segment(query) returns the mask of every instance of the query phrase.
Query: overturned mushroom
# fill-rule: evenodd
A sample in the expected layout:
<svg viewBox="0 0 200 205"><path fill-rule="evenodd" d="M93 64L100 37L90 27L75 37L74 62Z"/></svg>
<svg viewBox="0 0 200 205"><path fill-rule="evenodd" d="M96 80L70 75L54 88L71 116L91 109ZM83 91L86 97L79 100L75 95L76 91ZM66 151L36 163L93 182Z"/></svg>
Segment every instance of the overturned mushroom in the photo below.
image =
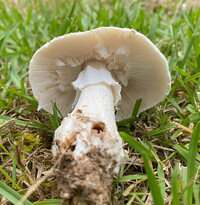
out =
<svg viewBox="0 0 200 205"><path fill-rule="evenodd" d="M35 98L38 100L40 108L52 113L52 102L55 102L60 111L65 117L60 127L56 130L53 145L53 154L56 160L62 155L61 161L58 168L58 188L60 189L62 197L67 200L70 204L93 204L102 205L111 203L110 191L112 178L114 174L118 172L120 166L124 161L125 157L122 140L117 130L116 121L130 117L136 100L142 98L142 102L140 108L141 112L153 106L163 100L168 93L170 88L170 76L167 61L154 44L143 35L132 29L124 29L112 27L100 28L85 32L71 33L54 39L40 48L34 55L30 64L30 81Z"/></svg>

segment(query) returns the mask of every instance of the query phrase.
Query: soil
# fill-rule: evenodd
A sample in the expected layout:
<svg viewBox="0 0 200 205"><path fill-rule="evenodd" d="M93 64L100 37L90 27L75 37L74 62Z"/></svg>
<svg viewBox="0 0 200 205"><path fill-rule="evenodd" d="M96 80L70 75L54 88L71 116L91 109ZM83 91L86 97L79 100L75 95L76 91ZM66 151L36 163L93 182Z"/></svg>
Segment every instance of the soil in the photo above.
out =
<svg viewBox="0 0 200 205"><path fill-rule="evenodd" d="M89 156L90 161L75 161L69 149L62 158L58 169L57 186L59 190L64 201L71 205L108 205L112 204L111 199L111 185L113 177L111 175L113 168L108 169L108 163L110 156L106 155L103 156L100 150L95 149L86 154L88 158Z"/></svg>

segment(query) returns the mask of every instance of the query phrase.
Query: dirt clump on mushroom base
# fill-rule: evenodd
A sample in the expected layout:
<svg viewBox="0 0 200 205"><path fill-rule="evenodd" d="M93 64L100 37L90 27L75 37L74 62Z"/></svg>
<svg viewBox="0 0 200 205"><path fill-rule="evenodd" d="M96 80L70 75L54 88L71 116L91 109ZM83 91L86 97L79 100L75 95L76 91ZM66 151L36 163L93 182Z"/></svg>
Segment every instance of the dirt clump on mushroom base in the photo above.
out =
<svg viewBox="0 0 200 205"><path fill-rule="evenodd" d="M105 205L118 204L117 202L113 202L111 198L111 187L113 176L116 172L114 171L117 165L115 158L109 153L113 151L113 146L116 147L116 140L112 139L112 136L107 126L102 122L83 115L82 113L76 111L75 113L69 114L57 131L59 136L63 136L62 140L55 139L54 144L57 150L56 154L55 161L60 160L56 170L57 178L57 187L63 200L63 204L74 205ZM70 130L68 125L72 126L74 128ZM114 153L114 157L118 155Z"/></svg>
<svg viewBox="0 0 200 205"><path fill-rule="evenodd" d="M110 191L111 189L112 175L111 175L113 168L108 169L108 163L110 156L106 155L103 156L100 150L94 149L87 153L87 157L91 160L86 163L85 161L80 161L75 163L70 150L63 156L58 168L57 185L62 197L64 201L63 204L67 203L71 205L111 205L111 195Z"/></svg>

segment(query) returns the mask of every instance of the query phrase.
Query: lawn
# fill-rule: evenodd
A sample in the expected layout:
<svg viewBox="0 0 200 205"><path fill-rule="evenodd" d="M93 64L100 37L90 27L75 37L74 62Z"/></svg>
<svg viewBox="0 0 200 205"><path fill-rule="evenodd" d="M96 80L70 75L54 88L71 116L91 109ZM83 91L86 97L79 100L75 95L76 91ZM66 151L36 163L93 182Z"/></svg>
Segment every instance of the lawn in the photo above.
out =
<svg viewBox="0 0 200 205"><path fill-rule="evenodd" d="M0 204L17 204L25 196L23 205L60 204L59 194L56 188L55 166L52 160L51 147L55 129L60 125L62 119L58 117L57 110L54 105L54 114L51 115L43 110L37 111L38 104L32 94L28 76L29 63L35 51L53 38L71 32L84 31L100 27L114 26L124 28L132 28L142 33L150 39L160 50L164 54L168 61L172 84L171 91L164 101L142 113L136 114L140 101L136 103L133 113L132 118L118 123L118 128L124 141L128 156L127 162L121 167L119 175L113 181L112 196L116 198L120 204L151 204L160 205L168 204L177 205L181 204L186 205L200 205L200 111L200 8L197 0L196 5L190 1L144 1L135 0L123 1L119 0L107 1L102 0L95 1L85 0L81 1L59 0L51 1L43 0L10 0L6 1L0 0L0 145Z"/></svg>

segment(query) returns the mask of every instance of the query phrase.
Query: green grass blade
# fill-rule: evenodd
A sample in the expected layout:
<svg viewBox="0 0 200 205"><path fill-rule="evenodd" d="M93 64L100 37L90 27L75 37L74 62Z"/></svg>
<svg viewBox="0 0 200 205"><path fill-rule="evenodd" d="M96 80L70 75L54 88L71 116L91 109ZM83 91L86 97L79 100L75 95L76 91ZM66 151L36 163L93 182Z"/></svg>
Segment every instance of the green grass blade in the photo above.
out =
<svg viewBox="0 0 200 205"><path fill-rule="evenodd" d="M195 171L196 157L198 149L198 141L200 138L200 122L198 122L193 131L190 142L189 146L188 157L188 161L187 166L188 164L187 175L187 183L189 183L191 179L194 179L195 175ZM187 191L187 201L188 205L192 204L193 190L193 182L189 187Z"/></svg>
<svg viewBox="0 0 200 205"><path fill-rule="evenodd" d="M156 180L156 178L151 167L148 156L145 154L141 155L143 156L145 171L147 175L148 179L148 182L152 195L154 201L154 205L164 205L164 200L161 194L160 188Z"/></svg>
<svg viewBox="0 0 200 205"><path fill-rule="evenodd" d="M60 126L61 122L60 117L59 119L59 115L60 115L62 119L63 117L61 113L55 103L53 103L52 107L53 111L53 115L50 115L48 116L53 129L54 130L55 130Z"/></svg>
<svg viewBox="0 0 200 205"><path fill-rule="evenodd" d="M200 72L199 72L195 74L187 77L183 82L192 81L195 83L197 82L193 80L196 78L199 78L200 76Z"/></svg>
<svg viewBox="0 0 200 205"><path fill-rule="evenodd" d="M200 204L200 188L199 184L194 184L194 189L193 190L194 194L194 198L195 204Z"/></svg>
<svg viewBox="0 0 200 205"><path fill-rule="evenodd" d="M61 199L49 199L39 202L32 203L35 205L60 205L62 201Z"/></svg>
<svg viewBox="0 0 200 205"><path fill-rule="evenodd" d="M17 168L15 161L13 161L13 166L12 164L13 168L12 175L12 179L16 184L16 166ZM11 154L14 159L14 151L12 151ZM16 188L14 184L13 184L12 188Z"/></svg>
<svg viewBox="0 0 200 205"><path fill-rule="evenodd" d="M158 181L160 188L161 193L163 200L165 197L165 177L162 164L159 162L158 163L158 167L157 168L159 181Z"/></svg>
<svg viewBox="0 0 200 205"><path fill-rule="evenodd" d="M62 35L66 33L70 27L70 25L72 22L71 23L71 18L74 12L76 5L76 0L74 0L72 5L71 8L68 13L65 17L65 19L63 19L62 25L61 25L59 30L57 34L57 36L58 36Z"/></svg>
<svg viewBox="0 0 200 205"><path fill-rule="evenodd" d="M190 77L190 74L189 74L185 71L182 69L178 67L173 67L173 70L177 70L181 76L188 77Z"/></svg>
<svg viewBox="0 0 200 205"><path fill-rule="evenodd" d="M76 2L77 4L76 0L74 0L71 8L68 14L68 18L71 18L73 14L76 7Z"/></svg>
<svg viewBox="0 0 200 205"><path fill-rule="evenodd" d="M181 115L182 115L182 109L174 99L171 98L173 97L167 96L167 98L172 104Z"/></svg>
<svg viewBox="0 0 200 205"><path fill-rule="evenodd" d="M186 162L188 161L188 157L189 153L188 149L187 149L184 147L177 144L176 144L172 147L178 151L181 156L182 154L182 156ZM200 154L197 153L196 155L196 159L197 160L200 161ZM200 164L196 161L195 163L195 164L196 169L199 165Z"/></svg>
<svg viewBox="0 0 200 205"><path fill-rule="evenodd" d="M195 35L193 35L189 43L186 51L183 59L181 63L180 63L182 68L184 68L184 67L189 56L190 52L192 48L193 43L195 38Z"/></svg>
<svg viewBox="0 0 200 205"><path fill-rule="evenodd" d="M13 157L4 146L0 143L0 146L4 151L13 161L18 167L24 176L24 177L27 181L28 183L29 181L27 177L20 166L17 162L15 158L14 159L14 155Z"/></svg>
<svg viewBox="0 0 200 205"><path fill-rule="evenodd" d="M171 179L172 183L172 205L180 205L179 192L179 187L178 182L179 184L178 180L179 170L179 164L176 164L173 171L172 176L172 181Z"/></svg>
<svg viewBox="0 0 200 205"><path fill-rule="evenodd" d="M6 198L11 202L14 204L17 204L20 200L21 198L22 200L22 196L14 190L12 189L11 188L1 181L0 182L0 194L4 196ZM23 204L24 205L33 205L30 201L26 199Z"/></svg>
<svg viewBox="0 0 200 205"><path fill-rule="evenodd" d="M185 188L181 191L180 196L181 200L182 198L182 203L185 204L187 204L187 192L186 191L187 187L186 189L187 185L187 167L183 167L182 176L183 182L182 187L183 187Z"/></svg>
<svg viewBox="0 0 200 205"><path fill-rule="evenodd" d="M177 37L175 29L175 27L172 23L170 26L170 28L171 36L174 42L175 50L175 55L177 58L178 54L177 41Z"/></svg>
<svg viewBox="0 0 200 205"><path fill-rule="evenodd" d="M193 90L192 92L187 85L181 80L178 79L178 80L180 83L185 89L188 94L188 95L190 98L191 103L194 104Z"/></svg>
<svg viewBox="0 0 200 205"><path fill-rule="evenodd" d="M102 7L102 3L101 0L98 0L99 11L101 11Z"/></svg>
<svg viewBox="0 0 200 205"><path fill-rule="evenodd" d="M142 175L136 174L134 175L129 175L121 177L118 179L114 179L113 182L116 183L121 183L126 181L135 180L143 179L147 179L147 176L146 175Z"/></svg>
<svg viewBox="0 0 200 205"><path fill-rule="evenodd" d="M148 34L148 38L152 41L154 41L155 37L156 30L158 22L158 14L156 14L153 19L150 29Z"/></svg>
<svg viewBox="0 0 200 205"><path fill-rule="evenodd" d="M133 123L133 122L136 118L139 111L140 106L142 101L142 99L140 99L136 100L136 103L135 103L131 118L130 119L131 123Z"/></svg>
<svg viewBox="0 0 200 205"><path fill-rule="evenodd" d="M120 132L120 135L124 141L128 143L130 147L131 146L134 149L141 154L145 153L147 155L152 159L153 157L154 159L153 155L150 150L149 150L143 145L139 142L129 135L123 132Z"/></svg>
<svg viewBox="0 0 200 205"><path fill-rule="evenodd" d="M136 100L136 103L135 103L131 117L129 119L123 120L119 122L117 122L117 125L118 127L123 126L128 124L132 125L136 118L139 111L140 106L142 101L142 99L140 99Z"/></svg>
<svg viewBox="0 0 200 205"><path fill-rule="evenodd" d="M145 204L139 197L140 196L135 195L136 200L142 205L146 205Z"/></svg>
<svg viewBox="0 0 200 205"><path fill-rule="evenodd" d="M0 115L0 123L7 121L14 120L15 123L17 123L15 124L23 127L25 126L29 126L33 128L41 128L47 130L48 128L41 123L35 122L33 122L33 123L21 120L14 119L10 117L6 116Z"/></svg>
<svg viewBox="0 0 200 205"><path fill-rule="evenodd" d="M175 127L174 123L169 123L163 126L160 126L160 127L151 131L144 135L147 136L154 136L162 134L167 131L170 130Z"/></svg>
<svg viewBox="0 0 200 205"><path fill-rule="evenodd" d="M0 165L0 172L13 184L18 190L22 190L23 189L12 180L12 179L2 167Z"/></svg>
<svg viewBox="0 0 200 205"><path fill-rule="evenodd" d="M12 33L13 32L18 28L21 23L21 22L22 21L18 22L14 25L10 26L12 28L8 29L7 34L6 34L4 39L0 42L0 51L2 51L5 45L7 40Z"/></svg>

